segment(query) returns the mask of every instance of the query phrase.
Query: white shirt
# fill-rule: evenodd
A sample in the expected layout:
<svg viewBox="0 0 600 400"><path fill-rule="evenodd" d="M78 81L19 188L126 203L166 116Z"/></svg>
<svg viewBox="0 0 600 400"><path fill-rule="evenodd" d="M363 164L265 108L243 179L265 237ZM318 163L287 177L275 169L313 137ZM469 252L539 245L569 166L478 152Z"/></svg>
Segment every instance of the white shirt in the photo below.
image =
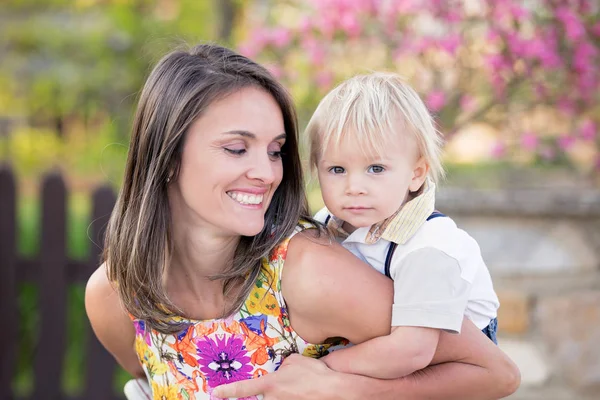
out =
<svg viewBox="0 0 600 400"><path fill-rule="evenodd" d="M422 223L419 229L403 243L398 243L390 265L390 276L394 281L394 303L392 317L392 326L415 326L436 328L459 333L462 324L463 316L467 316L479 329L484 329L497 314L499 302L493 287L491 277L482 257L478 244L471 236L457 227L453 220L448 217L438 217ZM391 241L381 238L371 244L366 242L370 227L357 229L342 241L342 245L363 261L369 264L381 273L385 273L385 261ZM328 210L324 208L314 216L317 221L324 223L329 215Z"/></svg>

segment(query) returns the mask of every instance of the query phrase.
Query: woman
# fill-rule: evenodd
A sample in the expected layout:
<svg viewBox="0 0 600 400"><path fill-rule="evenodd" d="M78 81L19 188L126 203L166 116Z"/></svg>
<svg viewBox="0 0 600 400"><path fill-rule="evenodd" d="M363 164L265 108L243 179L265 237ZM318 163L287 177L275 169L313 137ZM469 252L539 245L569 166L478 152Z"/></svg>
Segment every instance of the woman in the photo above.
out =
<svg viewBox="0 0 600 400"><path fill-rule="evenodd" d="M91 277L86 288L86 309L96 336L126 370L136 377L148 377L155 398L215 398L211 393L222 384L257 378L255 386L233 386L237 398L248 392L264 393L265 398L346 398L372 396L379 398L498 398L512 393L518 384L518 373L512 363L467 320L460 336L443 336L434 360L437 365L402 380L384 381L329 371L322 362L304 357L288 357L279 372L272 374L292 352L316 358L337 346L360 342L389 333L392 298L392 283L313 228L308 214L298 151L295 110L287 93L263 67L227 49L212 45L199 45L188 52L176 51L164 57L150 75L139 99L122 189L107 229L105 262Z"/></svg>

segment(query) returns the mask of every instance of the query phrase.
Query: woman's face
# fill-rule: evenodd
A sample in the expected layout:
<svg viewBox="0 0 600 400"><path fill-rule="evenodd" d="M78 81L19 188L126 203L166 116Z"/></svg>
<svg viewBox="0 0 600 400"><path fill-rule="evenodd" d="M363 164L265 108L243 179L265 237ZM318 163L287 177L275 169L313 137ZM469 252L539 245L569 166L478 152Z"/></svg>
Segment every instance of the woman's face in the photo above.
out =
<svg viewBox="0 0 600 400"><path fill-rule="evenodd" d="M197 227L206 228L220 235L234 235L253 236L261 232L264 226L264 217L274 193L282 180L283 172L281 150L285 142L285 131L281 109L272 96L265 91L255 87L246 87L211 104L191 126L185 137L179 174L175 182L171 182L169 195L172 210L179 214L179 220Z"/></svg>

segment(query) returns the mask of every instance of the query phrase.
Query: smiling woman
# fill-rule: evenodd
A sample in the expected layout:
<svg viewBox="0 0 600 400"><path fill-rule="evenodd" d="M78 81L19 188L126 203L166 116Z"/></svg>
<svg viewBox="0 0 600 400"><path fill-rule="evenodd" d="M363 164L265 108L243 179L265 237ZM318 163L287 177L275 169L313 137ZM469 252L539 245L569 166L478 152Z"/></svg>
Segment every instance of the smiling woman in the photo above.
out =
<svg viewBox="0 0 600 400"><path fill-rule="evenodd" d="M173 223L177 226L189 225L222 232L227 235L237 233L247 236L254 236L262 232L268 207L283 177L283 166L280 152L285 143L285 131L281 109L273 97L263 89L251 86L241 89L209 105L204 112L190 127L183 146L178 176L169 187ZM198 179L198 171L204 171L202 179Z"/></svg>
<svg viewBox="0 0 600 400"><path fill-rule="evenodd" d="M385 381L335 372L316 359L351 342L359 343L390 333L392 283L327 237L308 214L298 149L295 111L287 93L263 67L221 46L201 45L186 51L176 51L164 57L152 71L142 92L135 117L123 186L107 230L104 263L91 277L86 288L86 309L97 338L131 374L148 380L154 398L215 399L223 384L253 383L260 386L233 387L239 398L263 394L269 399L358 398L370 397L383 398L466 398L475 392L478 398L498 398L510 391L515 381L514 365L467 320L460 336L442 335L431 374L416 375L412 380ZM299 363L292 353L305 355Z"/></svg>

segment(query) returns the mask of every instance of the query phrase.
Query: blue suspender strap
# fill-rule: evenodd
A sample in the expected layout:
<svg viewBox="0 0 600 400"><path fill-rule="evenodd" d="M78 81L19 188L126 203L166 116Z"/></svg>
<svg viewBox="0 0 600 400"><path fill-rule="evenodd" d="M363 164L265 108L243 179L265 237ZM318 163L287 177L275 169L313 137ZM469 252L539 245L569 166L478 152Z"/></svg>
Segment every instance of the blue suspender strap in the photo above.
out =
<svg viewBox="0 0 600 400"><path fill-rule="evenodd" d="M391 278L390 271L392 258L397 246L397 243L391 242L388 248L388 250L385 261L384 268L385 275L390 278ZM429 220L439 217L446 217L446 215L436 210L427 218L427 221L431 221Z"/></svg>
<svg viewBox="0 0 600 400"><path fill-rule="evenodd" d="M394 252L397 246L397 243L391 242L388 248L388 250L385 261L385 268L384 272L387 277L391 278L390 271L391 262L393 255Z"/></svg>
<svg viewBox="0 0 600 400"><path fill-rule="evenodd" d="M331 218L331 214L328 214L327 218L325 220L324 225L327 226L329 221Z"/></svg>
<svg viewBox="0 0 600 400"><path fill-rule="evenodd" d="M427 222L428 221L435 218L440 217L446 217L446 215L436 210L427 218Z"/></svg>

